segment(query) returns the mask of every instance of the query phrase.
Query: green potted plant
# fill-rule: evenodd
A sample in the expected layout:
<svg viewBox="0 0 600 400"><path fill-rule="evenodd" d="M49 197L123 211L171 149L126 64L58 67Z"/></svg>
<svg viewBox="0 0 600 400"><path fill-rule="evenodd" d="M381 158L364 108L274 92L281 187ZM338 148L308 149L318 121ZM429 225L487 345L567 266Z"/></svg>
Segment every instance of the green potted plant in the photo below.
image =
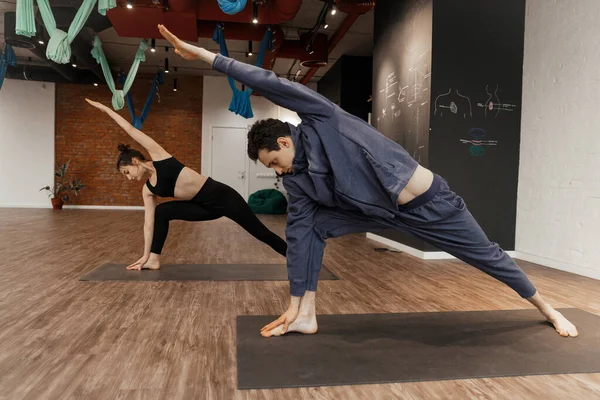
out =
<svg viewBox="0 0 600 400"><path fill-rule="evenodd" d="M45 190L49 191L49 197L54 196L51 200L53 209L62 209L63 204L69 201L70 194L73 193L77 196L79 191L85 188L80 179L74 179L65 183L66 175L70 161L70 160L55 170L55 183L53 187L47 186L40 189L40 191Z"/></svg>

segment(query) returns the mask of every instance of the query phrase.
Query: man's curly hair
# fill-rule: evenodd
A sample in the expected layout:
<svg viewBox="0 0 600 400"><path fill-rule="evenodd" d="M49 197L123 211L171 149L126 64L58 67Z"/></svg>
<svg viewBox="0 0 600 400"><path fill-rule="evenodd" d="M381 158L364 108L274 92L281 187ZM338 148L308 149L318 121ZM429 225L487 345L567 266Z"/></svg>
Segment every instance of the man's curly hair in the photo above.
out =
<svg viewBox="0 0 600 400"><path fill-rule="evenodd" d="M271 119L262 120L255 122L250 129L247 136L248 140L248 145L247 150L249 158L255 162L258 158L258 154L260 150L265 149L268 151L276 151L280 149L277 139L280 137L290 137L290 130L287 124L281 120L270 118Z"/></svg>

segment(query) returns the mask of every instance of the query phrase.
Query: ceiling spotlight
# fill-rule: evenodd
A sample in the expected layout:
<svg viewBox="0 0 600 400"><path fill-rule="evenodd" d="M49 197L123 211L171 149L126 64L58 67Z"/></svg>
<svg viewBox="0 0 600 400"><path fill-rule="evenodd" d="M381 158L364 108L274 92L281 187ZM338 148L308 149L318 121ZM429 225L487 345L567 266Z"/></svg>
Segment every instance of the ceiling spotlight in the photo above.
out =
<svg viewBox="0 0 600 400"><path fill-rule="evenodd" d="M98 87L98 83L94 83L94 86L97 87Z"/></svg>
<svg viewBox="0 0 600 400"><path fill-rule="evenodd" d="M248 46L248 51L247 55L250 56L254 55L253 54L252 47L252 41L249 41L248 45L249 47Z"/></svg>
<svg viewBox="0 0 600 400"><path fill-rule="evenodd" d="M256 24L258 23L258 5L255 1L253 7L253 23Z"/></svg>
<svg viewBox="0 0 600 400"><path fill-rule="evenodd" d="M325 29L329 28L328 27L328 23L326 21L323 27Z"/></svg>
<svg viewBox="0 0 600 400"><path fill-rule="evenodd" d="M40 45L44 45L44 41L43 40L39 40L38 42Z"/></svg>
<svg viewBox="0 0 600 400"><path fill-rule="evenodd" d="M337 10L336 10L335 6L333 6L331 12L331 14L332 16L336 14Z"/></svg>
<svg viewBox="0 0 600 400"><path fill-rule="evenodd" d="M127 0L127 2L126 6L128 9L132 9L133 8L133 4L132 0Z"/></svg>
<svg viewBox="0 0 600 400"><path fill-rule="evenodd" d="M173 91L176 92L177 92L177 79L174 79L174 84Z"/></svg>
<svg viewBox="0 0 600 400"><path fill-rule="evenodd" d="M72 56L72 67L76 68L77 66L76 61L76 57L74 56Z"/></svg>
<svg viewBox="0 0 600 400"><path fill-rule="evenodd" d="M155 39L151 39L151 52L155 52L156 50L156 41Z"/></svg>
<svg viewBox="0 0 600 400"><path fill-rule="evenodd" d="M169 62L168 58L165 58L165 73L169 73Z"/></svg>

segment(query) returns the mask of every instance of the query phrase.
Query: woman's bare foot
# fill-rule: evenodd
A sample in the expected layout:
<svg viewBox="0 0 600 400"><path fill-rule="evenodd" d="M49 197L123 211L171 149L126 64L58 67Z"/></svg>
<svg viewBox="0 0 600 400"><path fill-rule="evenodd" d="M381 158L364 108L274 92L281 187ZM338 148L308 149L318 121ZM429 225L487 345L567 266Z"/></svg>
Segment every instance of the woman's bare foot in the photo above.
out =
<svg viewBox="0 0 600 400"><path fill-rule="evenodd" d="M152 253L151 254L148 260L142 267L142 269L147 269L156 270L160 269L160 256L156 254Z"/></svg>
<svg viewBox="0 0 600 400"><path fill-rule="evenodd" d="M286 333L291 332L296 332L306 334L313 334L317 332L318 328L317 320L315 314L311 315L299 314L297 318L290 324ZM281 325L269 331L265 331L261 332L262 337L282 336L283 325Z"/></svg>
<svg viewBox="0 0 600 400"><path fill-rule="evenodd" d="M559 312L553 309L546 317L549 322L552 323L556 330L561 336L566 337L578 337L578 332L576 327Z"/></svg>

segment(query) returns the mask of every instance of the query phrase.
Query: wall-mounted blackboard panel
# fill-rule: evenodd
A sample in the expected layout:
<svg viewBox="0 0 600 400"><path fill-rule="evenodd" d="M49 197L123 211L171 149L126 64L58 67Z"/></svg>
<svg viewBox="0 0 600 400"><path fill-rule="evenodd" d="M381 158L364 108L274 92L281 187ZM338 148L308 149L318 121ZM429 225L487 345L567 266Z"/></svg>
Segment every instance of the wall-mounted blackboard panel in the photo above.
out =
<svg viewBox="0 0 600 400"><path fill-rule="evenodd" d="M401 145L422 165L428 166L428 140L430 105L432 31L432 0L407 0L403 1L378 1L375 11L374 50L374 70L372 123L380 132Z"/></svg>
<svg viewBox="0 0 600 400"><path fill-rule="evenodd" d="M514 250L520 136L522 77L525 6L525 0L462 0L458 3L445 0L433 0L433 36L430 141L430 168L444 177L455 191L464 198L470 210L491 240L497 242L506 250Z"/></svg>
<svg viewBox="0 0 600 400"><path fill-rule="evenodd" d="M432 33L432 0L409 0L391 1L377 1L374 18L373 89L372 125L385 135L405 148L420 164L427 166L429 162L429 135ZM406 233L387 230L378 234L422 251L436 250L434 247Z"/></svg>

